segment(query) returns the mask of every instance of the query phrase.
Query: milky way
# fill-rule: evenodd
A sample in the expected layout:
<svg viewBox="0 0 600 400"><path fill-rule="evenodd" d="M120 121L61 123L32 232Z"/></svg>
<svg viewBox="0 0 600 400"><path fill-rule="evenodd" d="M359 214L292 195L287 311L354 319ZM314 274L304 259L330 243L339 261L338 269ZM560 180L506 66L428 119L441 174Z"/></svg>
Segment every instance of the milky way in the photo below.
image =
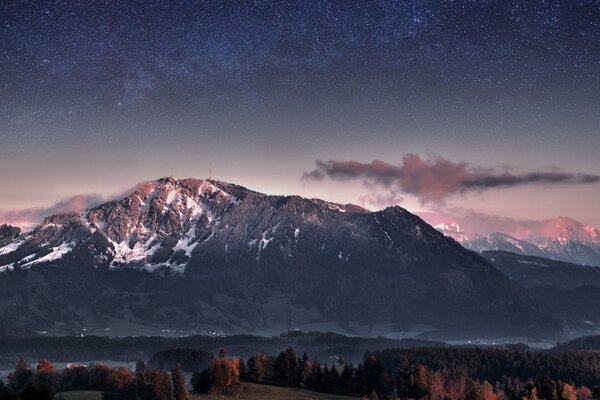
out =
<svg viewBox="0 0 600 400"><path fill-rule="evenodd" d="M594 155L600 150L600 1L452 1L302 2L144 1L4 1L0 5L0 167L2 179L12 179L13 189L18 190L13 171L18 167L22 177L33 177L40 169L63 175L74 168L55 160L81 153L95 167L104 161L112 176L130 165L120 161L126 154L134 165L129 181L153 178L159 170L154 161L162 159L168 172L204 171L210 161L229 179L271 188L276 185L235 172L241 168L263 174L275 165L288 164L285 180L295 180L318 158L393 160L391 151L420 152L431 151L482 163L493 154L492 163L514 162L517 155L527 162L557 165L585 173L600 174ZM13 206L17 197L3 196L4 206ZM79 159L78 170L90 173ZM191 168L191 159L203 165ZM95 168L94 176L107 179Z"/></svg>

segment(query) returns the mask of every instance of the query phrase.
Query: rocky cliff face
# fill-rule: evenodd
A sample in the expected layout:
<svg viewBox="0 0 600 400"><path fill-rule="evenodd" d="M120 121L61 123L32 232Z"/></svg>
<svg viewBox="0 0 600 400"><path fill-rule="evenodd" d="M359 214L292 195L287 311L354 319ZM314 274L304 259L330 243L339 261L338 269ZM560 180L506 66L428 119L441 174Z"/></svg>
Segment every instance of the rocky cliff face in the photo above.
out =
<svg viewBox="0 0 600 400"><path fill-rule="evenodd" d="M558 331L557 321L540 313L522 289L500 273L482 257L465 249L404 209L396 206L374 213L357 206L337 204L294 196L268 196L228 183L204 180L164 178L142 186L129 196L81 212L51 216L31 232L13 237L0 250L0 269L9 273L0 276L0 284L14 278L27 288L32 277L45 282L48 292L39 289L35 296L27 295L28 308L19 308L23 293L13 293L13 303L22 313L23 324L47 324L54 321L44 313L51 307L55 319L67 319L66 325L88 320L113 318L157 326L169 324L212 327L232 331L280 330L292 327L326 324L332 329L351 331L370 325L375 334L399 332L447 329L454 331L501 335ZM63 293L64 280L78 283L69 285L72 293ZM56 311L62 306L72 309L70 314ZM107 304L115 304L115 309L107 308Z"/></svg>

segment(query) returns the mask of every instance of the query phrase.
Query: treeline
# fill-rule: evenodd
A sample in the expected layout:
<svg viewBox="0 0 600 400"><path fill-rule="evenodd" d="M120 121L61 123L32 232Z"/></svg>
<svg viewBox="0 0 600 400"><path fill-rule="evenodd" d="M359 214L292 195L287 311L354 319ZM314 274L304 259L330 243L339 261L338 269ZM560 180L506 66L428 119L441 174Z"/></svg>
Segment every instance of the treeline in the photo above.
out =
<svg viewBox="0 0 600 400"><path fill-rule="evenodd" d="M3 365L7 368L12 368L15 359L22 355L31 360L49 359L55 362L68 362L74 360L103 360L126 361L136 360L142 356L146 359L158 352L176 348L203 349L217 352L219 348L226 348L231 352L245 358L257 353L277 354L281 349L290 346L323 358L333 353L357 362L361 361L365 351L373 351L378 349L421 346L435 346L435 342L420 341L407 339L399 340L380 338L349 337L333 333L320 333L316 332L304 333L293 332L270 337L247 335L236 335L221 337L215 337L199 335L175 338L161 337L130 337L118 338L91 336L80 337L76 336L2 336L0 343L0 362L5 361Z"/></svg>
<svg viewBox="0 0 600 400"><path fill-rule="evenodd" d="M241 381L304 389L327 393L376 399L387 398L442 400L446 399L483 400L560 400L583 400L600 399L600 388L596 386L592 389L585 386L576 386L573 381L556 380L535 372L525 379L511 378L505 375L497 382L470 376L460 364L460 358L454 366L454 359L447 360L449 367L441 369L434 369L421 362L411 362L406 355L401 355L390 369L381 358L381 354L367 354L364 360L356 366L344 363L343 359L331 365L321 364L319 360L309 358L306 352L299 358L291 346L276 357L260 354L250 357L247 362L236 358L227 358L223 352L213 361L208 369L194 373L192 380L194 390L202 393L219 394L224 392ZM495 368L502 369L502 365L497 364Z"/></svg>
<svg viewBox="0 0 600 400"><path fill-rule="evenodd" d="M56 393L77 390L91 390L103 392L103 399L110 400L189 400L189 394L185 386L185 379L179 364L169 373L156 368L146 369L143 362L138 362L135 374L125 367L115 368L101 364L93 364L89 366L77 365L71 365L59 372L48 360L40 360L35 370L30 369L24 359L20 358L15 370L8 375L8 384L0 383L0 400L53 400Z"/></svg>
<svg viewBox="0 0 600 400"><path fill-rule="evenodd" d="M541 376L546 376L556 381L575 383L579 385L592 386L600 384L600 352L557 352L512 350L490 347L424 347L408 349L389 349L372 352L375 357L383 362L387 369L396 370L404 358L408 359L411 364L422 364L433 370L461 372L473 378L493 382L502 381L507 379L524 381Z"/></svg>

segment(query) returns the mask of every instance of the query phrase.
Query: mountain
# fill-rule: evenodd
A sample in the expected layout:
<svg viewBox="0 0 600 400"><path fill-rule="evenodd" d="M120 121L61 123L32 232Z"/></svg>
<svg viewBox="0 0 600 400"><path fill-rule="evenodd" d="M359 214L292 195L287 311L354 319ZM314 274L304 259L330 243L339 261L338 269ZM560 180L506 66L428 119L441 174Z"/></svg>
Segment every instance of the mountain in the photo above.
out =
<svg viewBox="0 0 600 400"><path fill-rule="evenodd" d="M521 233L522 239L518 239L508 234L496 232L489 234L467 233L456 224L440 224L435 227L446 235L452 237L467 248L479 252L492 250L509 251L517 254L548 258L583 265L600 266L600 232L595 228L584 225L570 218L563 217L556 218L532 223L526 231Z"/></svg>
<svg viewBox="0 0 600 400"><path fill-rule="evenodd" d="M501 272L521 285L526 288L530 288L542 286L551 286L566 289L573 289L586 286L594 286L600 288L600 268L580 265L539 257L525 256L506 251L485 251L481 254L494 265Z"/></svg>
<svg viewBox="0 0 600 400"><path fill-rule="evenodd" d="M114 330L117 325L237 332L277 332L294 327L337 331L341 333L412 335L426 331L451 332L455 335L528 335L557 334L561 328L560 320L541 312L523 288L501 274L486 259L464 248L400 206L372 212L360 207L292 196L268 196L224 181L164 178L145 184L126 197L79 212L48 216L36 229L22 233L8 226L1 229L0 266L0 313L20 326L41 331L62 332L103 327Z"/></svg>
<svg viewBox="0 0 600 400"><path fill-rule="evenodd" d="M516 282L527 289L532 296L554 313L569 321L569 326L573 336L587 335L600 332L600 309L596 306L600 301L600 268L580 265L538 257L531 257L503 251L484 251L483 256L491 262L497 269Z"/></svg>

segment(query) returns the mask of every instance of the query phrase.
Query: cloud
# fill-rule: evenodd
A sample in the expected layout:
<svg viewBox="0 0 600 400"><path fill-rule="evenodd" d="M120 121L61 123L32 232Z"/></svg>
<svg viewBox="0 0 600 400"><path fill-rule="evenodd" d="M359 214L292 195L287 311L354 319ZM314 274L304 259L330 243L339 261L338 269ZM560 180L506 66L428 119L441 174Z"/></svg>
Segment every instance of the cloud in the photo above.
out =
<svg viewBox="0 0 600 400"><path fill-rule="evenodd" d="M319 181L328 178L334 180L362 180L365 184L386 190L393 198L403 194L415 195L423 204L428 203L443 204L446 198L452 195L495 188L508 188L533 184L587 184L600 183L600 175L551 171L547 172L514 173L476 166L466 162L454 162L439 156L431 156L423 158L417 154L405 154L400 164L392 164L378 159L366 164L358 161L316 160L316 168L303 174L302 179Z"/></svg>
<svg viewBox="0 0 600 400"><path fill-rule="evenodd" d="M39 223L47 216L74 211L77 211L96 206L106 201L100 194L80 194L60 201L49 207L40 207L17 210L0 210L0 223L10 223L14 224L25 223Z"/></svg>
<svg viewBox="0 0 600 400"><path fill-rule="evenodd" d="M546 220L521 219L483 213L472 209L457 207L435 207L431 210L417 212L418 215L433 226L443 223L458 223L464 231L468 233L484 234L484 235L496 232L506 233L520 239L529 239L534 231L538 230L539 226Z"/></svg>

